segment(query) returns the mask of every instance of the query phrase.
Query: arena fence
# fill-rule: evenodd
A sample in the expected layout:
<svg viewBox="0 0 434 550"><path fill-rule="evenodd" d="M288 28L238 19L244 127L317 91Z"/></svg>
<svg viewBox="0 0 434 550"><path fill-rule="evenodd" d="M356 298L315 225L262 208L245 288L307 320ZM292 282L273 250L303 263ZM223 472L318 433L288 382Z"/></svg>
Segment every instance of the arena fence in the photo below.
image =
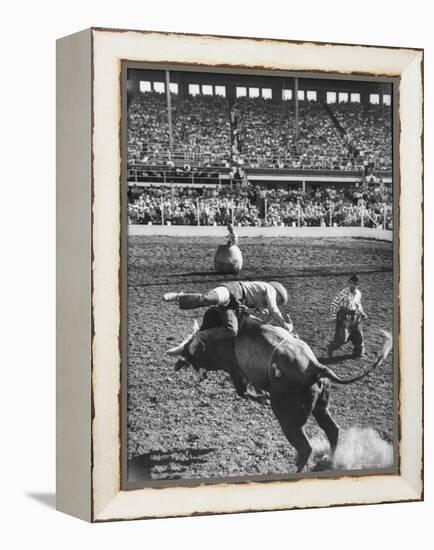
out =
<svg viewBox="0 0 434 550"><path fill-rule="evenodd" d="M280 227L237 227L236 231L239 237L299 237L303 238L307 237L312 238L357 238L381 240L393 242L393 230L387 230L363 227ZM224 240L227 236L227 229L223 226L184 226L152 225L128 225L128 234L131 236L160 236L183 237L220 237Z"/></svg>
<svg viewBox="0 0 434 550"><path fill-rule="evenodd" d="M230 222L234 226L244 226L243 222L245 210L249 210L249 205L238 204L236 200L230 199L216 207L214 200L198 197L189 200L189 204L182 211L176 212L177 202L161 197L151 204L128 204L128 220L131 225L171 225L181 226L188 225L207 226L226 225ZM364 200L360 200L358 206L351 212L340 212L332 201L327 211L319 213L304 211L299 203L290 211L281 211L272 200L269 205L268 198L262 199L259 208L255 206L255 212L249 212L248 216L253 216L249 221L249 226L258 225L262 227L281 225L299 228L309 226L333 227L346 226L356 226L380 229L390 229L390 222L391 207L384 202L382 208L382 215L378 215L367 208ZM174 206L176 211L171 211Z"/></svg>

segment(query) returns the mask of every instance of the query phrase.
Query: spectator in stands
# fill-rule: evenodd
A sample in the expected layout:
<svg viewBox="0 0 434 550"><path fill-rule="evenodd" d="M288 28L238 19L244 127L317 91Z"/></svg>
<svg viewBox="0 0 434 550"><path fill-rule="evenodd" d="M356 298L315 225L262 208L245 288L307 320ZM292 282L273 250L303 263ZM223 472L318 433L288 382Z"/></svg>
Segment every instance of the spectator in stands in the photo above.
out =
<svg viewBox="0 0 434 550"><path fill-rule="evenodd" d="M139 197L137 190L129 195L129 217L136 223L161 223L161 212L166 223L177 224L195 224L199 215L201 224L214 225L227 225L234 218L235 225L249 225L290 226L294 225L309 226L342 225L349 226L361 224L362 210L364 215L364 225L374 227L382 226L385 219L388 226L392 225L392 190L386 186L366 189L362 191L353 187L340 188L335 186L320 187L314 188L304 193L297 189L274 189L237 185L232 187L205 187L199 190L186 187L148 187Z"/></svg>
<svg viewBox="0 0 434 550"><path fill-rule="evenodd" d="M390 170L392 165L391 108L383 105L362 105L358 103L340 103L328 107L333 112L334 120L323 104L315 101L299 101L299 136L297 141L295 134L295 110L293 101L274 102L263 98L238 98L230 109L228 99L215 96L188 96L181 101L177 96L172 96L172 133L175 147L169 153L169 131L165 95L153 92L136 95L128 107L128 158L131 165L141 163L145 156L148 164L161 166L168 160L173 160L181 166L186 162L193 166L203 166L208 162L217 167L231 167L231 158L237 157L235 165L239 167L239 160L244 161L244 167L275 169L293 168L307 170L361 170L365 161L365 170Z"/></svg>

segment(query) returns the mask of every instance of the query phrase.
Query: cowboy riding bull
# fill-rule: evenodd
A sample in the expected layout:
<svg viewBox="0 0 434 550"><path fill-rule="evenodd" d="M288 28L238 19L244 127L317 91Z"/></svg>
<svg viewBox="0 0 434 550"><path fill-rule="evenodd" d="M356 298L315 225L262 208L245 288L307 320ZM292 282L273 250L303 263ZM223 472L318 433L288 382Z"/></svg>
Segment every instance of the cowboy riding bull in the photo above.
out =
<svg viewBox="0 0 434 550"><path fill-rule="evenodd" d="M167 351L170 356L181 356L175 365L175 370L191 366L198 380L204 379L208 371L222 370L229 373L239 394L242 395L242 387L251 382L257 389L269 392L271 407L288 441L297 451L296 468L300 473L307 463L312 451L312 447L306 435L304 427L311 413L328 438L332 453L336 449L340 429L330 414L328 407L330 397L331 381L340 384L350 384L363 378L370 372L384 362L392 347L392 336L383 330L384 343L381 351L371 366L362 373L350 378L343 379L326 366L321 364L307 344L281 327L273 326L243 312L240 312L240 328L234 341L222 343L217 331L214 339L212 329L200 330L196 322L193 332L181 344ZM203 326L219 326L219 308L209 308L205 314Z"/></svg>

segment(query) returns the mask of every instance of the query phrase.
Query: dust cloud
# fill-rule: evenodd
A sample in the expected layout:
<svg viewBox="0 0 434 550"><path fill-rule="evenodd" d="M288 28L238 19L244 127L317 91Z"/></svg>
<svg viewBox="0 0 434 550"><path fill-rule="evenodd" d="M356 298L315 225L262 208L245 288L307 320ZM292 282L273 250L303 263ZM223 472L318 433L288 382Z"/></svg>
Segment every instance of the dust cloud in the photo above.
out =
<svg viewBox="0 0 434 550"><path fill-rule="evenodd" d="M353 470L379 468L386 468L392 466L393 462L393 445L382 439L377 431L371 428L363 428L353 427L346 430L341 430L337 448L333 456L330 456L330 447L328 442L324 436L317 436L313 438L311 442L313 450L309 463L310 469L314 471L325 470Z"/></svg>

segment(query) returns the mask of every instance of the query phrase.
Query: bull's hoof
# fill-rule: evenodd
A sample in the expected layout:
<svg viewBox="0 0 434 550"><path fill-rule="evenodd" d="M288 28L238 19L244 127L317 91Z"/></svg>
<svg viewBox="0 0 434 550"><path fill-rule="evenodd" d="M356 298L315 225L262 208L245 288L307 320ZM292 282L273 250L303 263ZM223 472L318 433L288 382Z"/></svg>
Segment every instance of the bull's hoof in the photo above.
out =
<svg viewBox="0 0 434 550"><path fill-rule="evenodd" d="M249 399L256 402L263 403L269 402L269 395L267 392L260 390L262 391L257 391L253 385L252 384L248 384L248 385L245 392L243 397L247 399Z"/></svg>
<svg viewBox="0 0 434 550"><path fill-rule="evenodd" d="M249 383L246 388L245 394L248 396L255 397L261 397L267 394L266 393L266 392L262 390L258 391L258 389L257 391L253 384Z"/></svg>
<svg viewBox="0 0 434 550"><path fill-rule="evenodd" d="M316 458L315 463L310 470L318 472L321 471L325 471L333 469L333 463L330 456L328 454L324 454L323 456Z"/></svg>
<svg viewBox="0 0 434 550"><path fill-rule="evenodd" d="M261 404L265 404L269 405L270 403L270 399L268 395L266 393L265 395L253 396L246 394L244 394L243 398Z"/></svg>

